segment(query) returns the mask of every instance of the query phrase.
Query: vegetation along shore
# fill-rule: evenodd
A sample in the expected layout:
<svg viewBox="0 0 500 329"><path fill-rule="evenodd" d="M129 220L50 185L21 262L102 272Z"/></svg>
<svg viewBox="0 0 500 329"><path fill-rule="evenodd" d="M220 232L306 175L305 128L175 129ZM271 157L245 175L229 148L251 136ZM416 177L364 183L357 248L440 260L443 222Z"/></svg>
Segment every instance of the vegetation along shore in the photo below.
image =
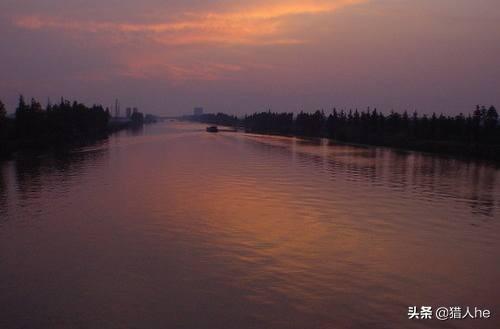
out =
<svg viewBox="0 0 500 329"><path fill-rule="evenodd" d="M77 145L83 145L106 137L112 132L126 128L139 126L146 122L154 122L154 117L146 115L146 120L142 113L136 111L126 120L115 120L111 117L109 109L105 109L100 105L87 106L76 101L71 102L62 98L59 104L48 104L45 108L34 98L28 104L21 95L14 116L8 116L4 105L0 100L0 158L6 158L16 151L27 149L39 150L43 149L58 148Z"/></svg>
<svg viewBox="0 0 500 329"><path fill-rule="evenodd" d="M240 118L222 113L214 114L205 114L198 116L185 116L183 119L211 124L239 127L250 133L269 134L291 136L327 138L343 142L392 147L421 151L500 161L500 129L498 112L494 106L478 106L468 115L460 114L455 116L435 115L420 115L415 112L411 114L394 112L387 115L369 107L366 111L351 110L347 111L334 109L327 115L323 110L312 113L301 112L297 114L291 113L277 113L269 111L257 113Z"/></svg>

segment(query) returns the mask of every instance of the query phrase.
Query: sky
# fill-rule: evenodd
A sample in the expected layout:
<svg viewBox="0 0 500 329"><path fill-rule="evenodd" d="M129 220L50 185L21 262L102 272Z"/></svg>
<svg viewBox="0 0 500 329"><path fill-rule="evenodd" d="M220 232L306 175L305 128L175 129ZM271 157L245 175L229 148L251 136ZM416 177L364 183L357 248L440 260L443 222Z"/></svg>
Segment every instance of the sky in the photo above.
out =
<svg viewBox="0 0 500 329"><path fill-rule="evenodd" d="M200 0L1 0L0 8L0 98L12 113L20 93L28 98L35 97L44 103L65 98L110 106L119 98L122 107L137 107L144 112L167 115L189 114L195 106L203 106L207 112L223 112L241 115L269 109L276 111L305 111L375 107L387 113L391 110L454 114L470 112L477 104L500 106L500 0Z"/></svg>

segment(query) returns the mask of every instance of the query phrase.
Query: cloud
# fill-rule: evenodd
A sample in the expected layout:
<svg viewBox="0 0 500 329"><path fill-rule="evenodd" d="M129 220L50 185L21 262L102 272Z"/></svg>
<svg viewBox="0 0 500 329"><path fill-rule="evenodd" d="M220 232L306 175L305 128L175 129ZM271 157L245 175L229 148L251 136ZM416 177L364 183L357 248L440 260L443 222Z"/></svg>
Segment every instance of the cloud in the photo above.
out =
<svg viewBox="0 0 500 329"><path fill-rule="evenodd" d="M152 41L167 45L191 45L195 44L226 45L268 45L275 44L280 45L301 43L306 41L289 34L287 22L297 16L326 14L346 6L356 4L367 0L359 0L299 1L293 0L291 1L273 1L248 5L240 5L233 8L222 8L216 11L182 12L155 22L138 23L97 21L89 20L69 20L65 18L49 16L33 15L16 17L13 22L17 27L30 30L51 29L61 30L71 33L77 32L86 33L101 33L119 35L124 37L131 36L145 37Z"/></svg>
<svg viewBox="0 0 500 329"><path fill-rule="evenodd" d="M76 80L91 81L104 81L118 77L142 80L162 80L178 83L196 80L201 81L232 80L254 71L270 71L273 65L264 68L261 63L242 63L238 53L227 48L270 46L285 46L305 44L314 33L295 30L294 23L306 16L314 17L331 13L341 8L368 0L255 0L251 1L232 1L230 5L216 6L195 9L166 12L161 8L146 7L135 17L125 16L118 22L116 16L108 19L87 19L77 14L69 18L65 15L34 14L15 16L12 21L14 26L25 31L41 31L73 39L74 44L100 49L114 58L114 63L121 68L99 69L82 72L75 76Z"/></svg>
<svg viewBox="0 0 500 329"><path fill-rule="evenodd" d="M177 63L170 63L167 61L162 61L155 59L150 59L146 60L138 58L131 60L125 64L125 70L120 74L126 77L137 79L156 80L167 80L179 84L187 81L198 80L206 81L227 80L234 79L235 74L248 70L253 65L209 62Z"/></svg>

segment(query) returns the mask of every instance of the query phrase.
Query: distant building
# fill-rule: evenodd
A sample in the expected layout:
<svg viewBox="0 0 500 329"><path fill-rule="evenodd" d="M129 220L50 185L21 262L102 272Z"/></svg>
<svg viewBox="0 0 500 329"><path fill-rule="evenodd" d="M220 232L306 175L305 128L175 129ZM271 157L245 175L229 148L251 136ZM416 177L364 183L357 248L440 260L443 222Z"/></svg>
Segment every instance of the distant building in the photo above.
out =
<svg viewBox="0 0 500 329"><path fill-rule="evenodd" d="M193 112L194 116L199 116L203 115L204 111L202 107L198 107L194 108Z"/></svg>
<svg viewBox="0 0 500 329"><path fill-rule="evenodd" d="M136 107L133 108L133 113L138 113L138 108Z"/></svg>
<svg viewBox="0 0 500 329"><path fill-rule="evenodd" d="M120 105L118 99L116 99L115 102L115 116L116 118L120 117Z"/></svg>
<svg viewBox="0 0 500 329"><path fill-rule="evenodd" d="M132 109L129 107L127 107L126 110L126 117L129 118L130 118L130 117L132 113Z"/></svg>

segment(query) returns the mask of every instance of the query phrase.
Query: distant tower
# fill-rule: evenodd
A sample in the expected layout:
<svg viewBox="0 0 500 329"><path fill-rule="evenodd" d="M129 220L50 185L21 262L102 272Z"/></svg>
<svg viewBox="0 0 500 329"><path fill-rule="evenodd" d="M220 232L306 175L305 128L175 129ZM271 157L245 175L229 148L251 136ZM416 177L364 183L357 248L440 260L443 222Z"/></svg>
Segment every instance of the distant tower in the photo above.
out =
<svg viewBox="0 0 500 329"><path fill-rule="evenodd" d="M115 117L119 117L120 115L120 105L118 99L116 99L115 102Z"/></svg>
<svg viewBox="0 0 500 329"><path fill-rule="evenodd" d="M193 111L194 116L199 116L203 115L204 112L203 107L195 107Z"/></svg>
<svg viewBox="0 0 500 329"><path fill-rule="evenodd" d="M126 117L129 118L130 118L132 113L132 109L129 107L127 107L126 110Z"/></svg>
<svg viewBox="0 0 500 329"><path fill-rule="evenodd" d="M133 108L133 113L136 114L134 113L138 113L138 108L136 107Z"/></svg>

